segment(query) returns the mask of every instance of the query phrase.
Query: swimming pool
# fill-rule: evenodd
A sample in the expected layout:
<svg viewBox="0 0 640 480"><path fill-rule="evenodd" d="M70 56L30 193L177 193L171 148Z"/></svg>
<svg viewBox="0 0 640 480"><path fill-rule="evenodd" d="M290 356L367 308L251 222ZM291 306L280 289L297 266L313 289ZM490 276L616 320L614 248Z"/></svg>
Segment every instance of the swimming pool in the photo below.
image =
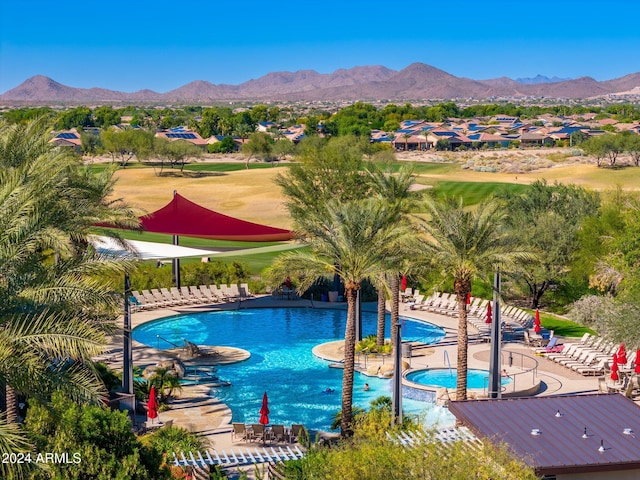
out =
<svg viewBox="0 0 640 480"><path fill-rule="evenodd" d="M417 370L409 373L405 376L407 380L421 385L451 388L455 389L457 381L457 373L455 369L439 368ZM467 388L472 389L482 389L488 387L489 379L489 370L468 369L467 374ZM501 380L501 385L506 385L511 383L512 379L504 376Z"/></svg>
<svg viewBox="0 0 640 480"><path fill-rule="evenodd" d="M176 344L182 344L184 339L197 344L238 347L249 351L252 355L248 360L234 364L217 366L219 378L233 382L230 387L213 388L213 394L231 408L234 422L257 423L263 392L268 392L271 423L304 423L308 428L328 430L334 415L341 407L342 370L327 367L329 363L312 355L312 348L318 344L344 338L346 314L345 310L297 308L261 308L229 311L220 311L174 316L146 323L134 329L133 338L138 342L157 348L172 348L167 342L158 341L158 335ZM354 383L354 405L368 409L370 401L382 395L391 396L391 381L357 374ZM435 343L444 337L444 331L437 326L404 318L403 339L431 343ZM453 423L451 414L447 410L428 403L405 399L402 406L406 412L424 414L429 424L446 425ZM363 336L376 332L377 315L373 312L363 312ZM369 383L370 391L364 391L364 383ZM324 393L326 388L334 389L333 393Z"/></svg>

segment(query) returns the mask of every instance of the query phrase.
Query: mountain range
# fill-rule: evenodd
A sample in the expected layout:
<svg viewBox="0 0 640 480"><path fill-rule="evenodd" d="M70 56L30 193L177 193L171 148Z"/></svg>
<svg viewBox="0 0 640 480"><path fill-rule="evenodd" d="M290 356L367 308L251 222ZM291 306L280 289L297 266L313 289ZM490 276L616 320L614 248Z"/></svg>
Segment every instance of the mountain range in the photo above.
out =
<svg viewBox="0 0 640 480"><path fill-rule="evenodd" d="M147 89L129 93L99 88L75 88L61 84L45 76L37 75L28 79L18 86L0 95L0 104L40 104L44 103L87 104L141 104L150 103L169 104L173 103L208 104L224 101L344 101L471 99L488 99L496 97L535 97L579 99L640 90L640 72L605 81L597 81L590 77L571 79L550 78L539 75L533 78L515 80L505 77L486 80L476 80L455 76L427 64L414 63L401 70L397 71L381 66L365 66L337 70L329 74L322 74L312 70L302 70L294 72L275 72L237 85L225 84L215 84L202 80L194 81L171 91L160 93Z"/></svg>

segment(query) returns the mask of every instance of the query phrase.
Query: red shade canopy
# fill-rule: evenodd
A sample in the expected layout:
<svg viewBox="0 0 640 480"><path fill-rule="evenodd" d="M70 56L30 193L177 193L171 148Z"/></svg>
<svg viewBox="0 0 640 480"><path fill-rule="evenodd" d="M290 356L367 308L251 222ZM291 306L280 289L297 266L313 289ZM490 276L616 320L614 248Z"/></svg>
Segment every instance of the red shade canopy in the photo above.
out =
<svg viewBox="0 0 640 480"><path fill-rule="evenodd" d="M156 398L156 393L155 386L152 385L150 391L149 395L149 399L147 405L148 412L147 413L147 418L154 419L158 417L158 404Z"/></svg>
<svg viewBox="0 0 640 480"><path fill-rule="evenodd" d="M288 230L262 225L230 217L205 208L176 193L170 203L158 210L140 218L144 230L151 232L194 237L238 241L284 241L293 239L293 233Z"/></svg>
<svg viewBox="0 0 640 480"><path fill-rule="evenodd" d="M267 394L265 391L263 397L262 401L262 405L260 409L260 416L259 423L265 425L269 424L269 420L268 416L270 412L268 406L268 399Z"/></svg>
<svg viewBox="0 0 640 480"><path fill-rule="evenodd" d="M614 352L613 356L611 368L611 379L615 381L619 381L618 369L619 371L617 354L615 353Z"/></svg>

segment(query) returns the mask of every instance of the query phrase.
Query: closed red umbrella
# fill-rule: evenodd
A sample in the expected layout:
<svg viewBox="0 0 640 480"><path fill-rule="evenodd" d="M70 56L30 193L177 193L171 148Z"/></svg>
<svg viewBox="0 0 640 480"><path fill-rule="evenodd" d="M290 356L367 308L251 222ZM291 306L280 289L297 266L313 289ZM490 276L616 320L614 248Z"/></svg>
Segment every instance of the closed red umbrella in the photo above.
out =
<svg viewBox="0 0 640 480"><path fill-rule="evenodd" d="M148 403L147 404L147 417L152 420L158 417L158 404L156 398L156 393L155 386L152 385L150 390Z"/></svg>
<svg viewBox="0 0 640 480"><path fill-rule="evenodd" d="M621 343L617 353L618 361L619 365L626 365L627 361L628 361L627 358L626 351L624 343Z"/></svg>
<svg viewBox="0 0 640 480"><path fill-rule="evenodd" d="M634 368L635 373L640 373L640 349L638 349L636 353L635 362L635 370Z"/></svg>
<svg viewBox="0 0 640 480"><path fill-rule="evenodd" d="M471 293L469 293L471 292L467 293L466 302L467 305L470 305L471 301Z"/></svg>
<svg viewBox="0 0 640 480"><path fill-rule="evenodd" d="M487 305L487 307L486 318L485 323L489 324L492 323L492 310L491 303L490 301Z"/></svg>
<svg viewBox="0 0 640 480"><path fill-rule="evenodd" d="M262 401L262 405L260 409L260 416L259 423L265 425L269 424L269 420L268 416L270 412L268 406L268 399L267 394L265 391L263 397Z"/></svg>
<svg viewBox="0 0 640 480"><path fill-rule="evenodd" d="M403 275L401 279L401 290L404 291L406 290L407 286L407 280L405 275Z"/></svg>
<svg viewBox="0 0 640 480"><path fill-rule="evenodd" d="M534 330L536 333L540 333L541 331L541 324L539 311L537 308L536 310L534 322Z"/></svg>
<svg viewBox="0 0 640 480"><path fill-rule="evenodd" d="M617 355L618 354L614 353L611 368L611 379L615 381L619 381L618 370L619 370L618 365L618 360Z"/></svg>

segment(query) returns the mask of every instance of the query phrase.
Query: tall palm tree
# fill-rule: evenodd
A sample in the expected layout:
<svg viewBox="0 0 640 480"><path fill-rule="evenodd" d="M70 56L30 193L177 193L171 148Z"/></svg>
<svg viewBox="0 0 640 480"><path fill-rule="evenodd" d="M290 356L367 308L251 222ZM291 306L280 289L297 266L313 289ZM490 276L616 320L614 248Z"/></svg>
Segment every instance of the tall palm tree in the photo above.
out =
<svg viewBox="0 0 640 480"><path fill-rule="evenodd" d="M277 258L271 268L271 275L275 278L283 278L289 274L299 278L298 289L304 291L320 278L331 278L337 274L344 283L347 303L347 318L345 331L341 431L342 436L351 436L353 413L352 406L355 365L355 353L356 333L355 329L356 297L363 280L379 277L387 267L389 258L393 257L407 229L396 225L395 214L386 203L375 199L369 199L345 203L329 202L325 214L319 215L311 214L297 219L297 230L310 248L308 252L290 252Z"/></svg>
<svg viewBox="0 0 640 480"><path fill-rule="evenodd" d="M415 183L414 169L412 165L403 166L396 175L384 168L371 165L368 171L373 193L382 201L386 202L391 211L395 212L395 221L399 224L408 224L408 214L415 205L417 197L412 187ZM383 288L383 282L377 282L378 302L377 344L381 346L384 342L385 318L385 302L380 300L380 296L384 297L385 291L389 291L391 307L391 342L395 349L398 335L400 273L406 273L411 264L406 260L415 255L415 245L407 252L397 252L393 261L389 263L389 271L385 273L383 281L388 284L388 288ZM397 258L404 256L403 267L397 262ZM406 255L398 255L402 253Z"/></svg>
<svg viewBox="0 0 640 480"><path fill-rule="evenodd" d="M426 206L430 219L422 223L427 234L425 239L430 257L433 266L440 269L443 276L453 279L454 292L458 299L457 373L456 400L467 399L468 340L466 299L471 290L473 280L478 277L488 278L497 267L512 267L517 261L529 257L525 251L514 245L513 239L506 236L501 228L505 213L500 204L493 200L483 202L474 210L465 209L461 198L448 197L440 201L428 200Z"/></svg>

